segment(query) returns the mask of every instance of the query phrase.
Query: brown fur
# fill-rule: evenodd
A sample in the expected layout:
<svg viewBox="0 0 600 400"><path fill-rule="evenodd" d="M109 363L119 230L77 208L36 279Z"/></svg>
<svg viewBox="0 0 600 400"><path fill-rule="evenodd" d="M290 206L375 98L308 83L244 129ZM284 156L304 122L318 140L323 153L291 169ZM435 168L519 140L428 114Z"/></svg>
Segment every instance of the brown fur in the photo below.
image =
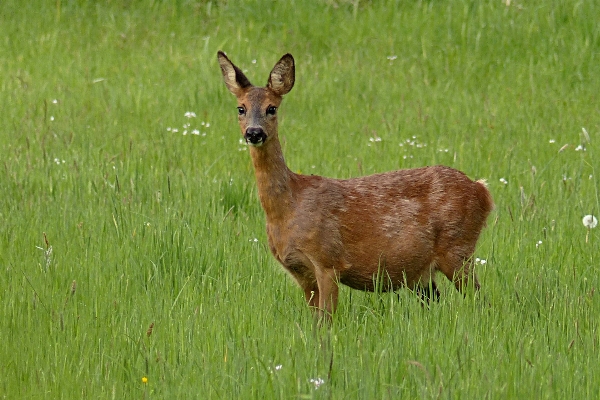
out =
<svg viewBox="0 0 600 400"><path fill-rule="evenodd" d="M478 237L493 206L491 195L482 181L472 181L464 173L448 167L438 166L401 170L344 180L294 174L285 163L278 137L277 118L269 107L279 107L283 97L294 85L294 60L288 53L273 67L267 87L255 87L223 53L219 51L218 58L226 85L236 97L243 112L239 117L241 132L250 143L254 133L264 138L259 144L249 146L256 177L260 201L265 212L269 245L274 256L295 279L304 292L307 303L327 318L336 308L338 297L338 282L360 290L374 291L378 276L383 290L394 290L402 286L425 290L431 285L435 292L434 272L440 271L462 291L471 275L474 287L478 290L479 284L472 270L472 257Z"/></svg>

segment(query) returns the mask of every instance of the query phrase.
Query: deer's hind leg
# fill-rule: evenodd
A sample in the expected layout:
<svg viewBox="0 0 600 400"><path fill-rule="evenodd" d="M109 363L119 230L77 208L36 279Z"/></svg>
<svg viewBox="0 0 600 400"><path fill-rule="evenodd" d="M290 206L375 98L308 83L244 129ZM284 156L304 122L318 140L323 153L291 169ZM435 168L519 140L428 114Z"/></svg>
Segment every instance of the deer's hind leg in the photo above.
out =
<svg viewBox="0 0 600 400"><path fill-rule="evenodd" d="M476 291L481 288L476 275L473 270L474 263L472 257L472 252L467 252L460 254L449 252L437 259L438 270L442 272L448 279L452 281L459 292L464 293L471 281L473 285L473 287ZM462 255L466 253L467 255Z"/></svg>
<svg viewBox="0 0 600 400"><path fill-rule="evenodd" d="M432 301L438 302L440 298L440 293L434 280L431 278L430 282L426 282L422 284L416 285L415 291L420 297L424 304L428 304Z"/></svg>

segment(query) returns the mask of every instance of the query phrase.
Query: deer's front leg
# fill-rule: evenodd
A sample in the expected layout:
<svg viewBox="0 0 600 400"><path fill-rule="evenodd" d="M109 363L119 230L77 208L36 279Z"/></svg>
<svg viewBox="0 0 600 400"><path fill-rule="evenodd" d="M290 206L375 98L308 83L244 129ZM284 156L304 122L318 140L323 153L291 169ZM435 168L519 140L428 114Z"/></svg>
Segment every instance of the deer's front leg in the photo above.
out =
<svg viewBox="0 0 600 400"><path fill-rule="evenodd" d="M317 281L319 293L318 296L318 311L319 319L330 322L331 318L337 307L338 295L338 280L334 269L330 268L316 268Z"/></svg>

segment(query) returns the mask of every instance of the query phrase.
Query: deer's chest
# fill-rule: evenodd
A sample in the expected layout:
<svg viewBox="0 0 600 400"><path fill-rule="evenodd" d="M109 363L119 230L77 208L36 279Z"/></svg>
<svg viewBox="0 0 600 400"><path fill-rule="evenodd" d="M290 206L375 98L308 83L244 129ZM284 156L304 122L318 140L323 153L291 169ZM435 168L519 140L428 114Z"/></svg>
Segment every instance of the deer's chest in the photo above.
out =
<svg viewBox="0 0 600 400"><path fill-rule="evenodd" d="M279 224L271 223L267 223L266 227L269 246L272 253L277 260L282 264L284 264L284 261L292 250L290 247L290 233Z"/></svg>

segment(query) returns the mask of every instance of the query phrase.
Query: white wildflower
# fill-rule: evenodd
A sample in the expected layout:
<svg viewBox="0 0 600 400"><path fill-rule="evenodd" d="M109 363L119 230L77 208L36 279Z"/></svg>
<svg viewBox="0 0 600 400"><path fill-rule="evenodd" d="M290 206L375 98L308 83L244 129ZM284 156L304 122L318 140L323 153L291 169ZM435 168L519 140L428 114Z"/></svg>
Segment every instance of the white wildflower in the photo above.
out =
<svg viewBox="0 0 600 400"><path fill-rule="evenodd" d="M308 381L312 383L313 383L316 389L320 386L326 382L321 378L312 378Z"/></svg>
<svg viewBox="0 0 600 400"><path fill-rule="evenodd" d="M188 118L195 118L196 116L197 115L193 112L189 111L185 113L184 116Z"/></svg>
<svg viewBox="0 0 600 400"><path fill-rule="evenodd" d="M508 183L506 179L504 178L500 178L499 181L505 185L509 184Z"/></svg>
<svg viewBox="0 0 600 400"><path fill-rule="evenodd" d="M391 61L396 60L397 58L397 56L395 55L389 55L391 56L387 56L387 59Z"/></svg>

